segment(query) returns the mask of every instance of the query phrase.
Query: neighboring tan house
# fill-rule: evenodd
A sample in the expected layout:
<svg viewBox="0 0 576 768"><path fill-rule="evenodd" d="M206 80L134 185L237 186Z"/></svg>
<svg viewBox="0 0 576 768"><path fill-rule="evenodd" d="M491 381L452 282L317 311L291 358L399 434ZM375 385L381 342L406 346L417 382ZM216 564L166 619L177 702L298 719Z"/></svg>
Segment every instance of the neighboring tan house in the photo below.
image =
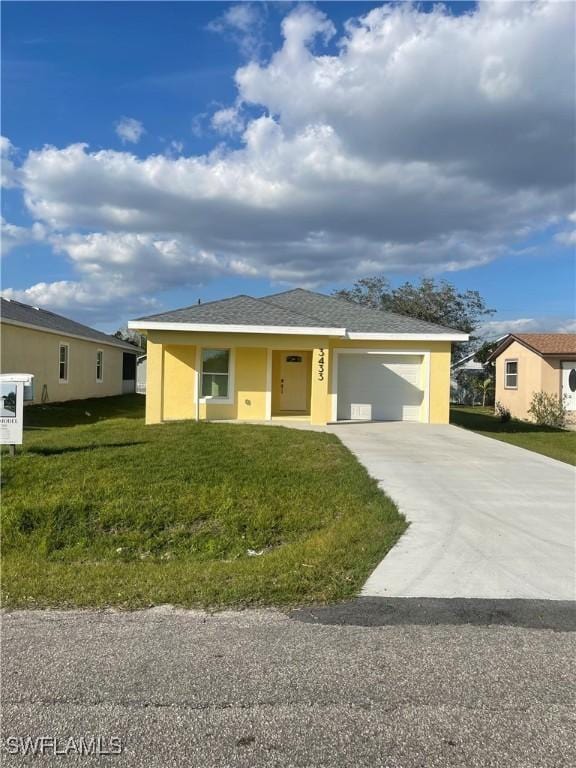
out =
<svg viewBox="0 0 576 768"><path fill-rule="evenodd" d="M365 420L398 420L445 423L449 420L451 342L468 340L468 334L400 315L365 307L334 297L298 289L257 299L244 295L133 320L128 327L147 334L146 423L185 419L265 420L295 418L321 425L336 421Z"/></svg>
<svg viewBox="0 0 576 768"><path fill-rule="evenodd" d="M110 396L135 391L136 357L141 350L121 340L46 310L2 297L0 318L1 340L1 368L3 373L29 373L34 375L34 382L24 395L28 403L55 402L96 397Z"/></svg>
<svg viewBox="0 0 576 768"><path fill-rule="evenodd" d="M564 398L570 421L576 420L576 334L558 333L509 334L489 357L489 361L495 361L496 377L496 387L495 400L508 408L513 417L521 419L531 419L528 411L534 393L542 391Z"/></svg>

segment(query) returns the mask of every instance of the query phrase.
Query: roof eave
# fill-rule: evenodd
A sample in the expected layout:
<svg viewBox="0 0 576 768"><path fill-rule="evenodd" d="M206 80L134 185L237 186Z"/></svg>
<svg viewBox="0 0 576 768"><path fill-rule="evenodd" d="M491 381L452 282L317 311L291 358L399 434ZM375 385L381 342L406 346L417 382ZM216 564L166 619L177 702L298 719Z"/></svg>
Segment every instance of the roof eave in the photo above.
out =
<svg viewBox="0 0 576 768"><path fill-rule="evenodd" d="M304 335L323 336L344 337L347 330L343 328L321 327L256 325L230 324L200 323L151 321L147 320L134 320L128 322L128 328L132 330L149 331L157 330L165 331L224 333L230 333L234 334L247 333L278 335Z"/></svg>
<svg viewBox="0 0 576 768"><path fill-rule="evenodd" d="M530 344L524 339L513 334L509 334L487 359L487 362L493 362L498 357L514 342L518 343L528 350L541 357L545 357L545 354Z"/></svg>
<svg viewBox="0 0 576 768"><path fill-rule="evenodd" d="M228 324L176 322L168 321L135 320L127 322L130 330L149 331L203 332L214 333L253 333L260 334L329 336L354 340L384 340L444 341L466 341L470 338L468 334L454 332L440 333L407 333L393 332L385 333L363 332L349 332L344 328L301 326L281 326Z"/></svg>
<svg viewBox="0 0 576 768"><path fill-rule="evenodd" d="M140 348L134 346L120 340L115 341L113 336L110 339L94 338L84 335L46 327L38 324L34 324L16 320L2 316L0 319L0 323L16 326L60 336L77 339L91 343L105 345L126 351L144 351Z"/></svg>
<svg viewBox="0 0 576 768"><path fill-rule="evenodd" d="M437 333L407 332L389 332L385 333L373 332L347 332L346 337L351 340L387 340L394 341L392 340L437 341L446 341L461 342L469 340L469 334L455 332Z"/></svg>

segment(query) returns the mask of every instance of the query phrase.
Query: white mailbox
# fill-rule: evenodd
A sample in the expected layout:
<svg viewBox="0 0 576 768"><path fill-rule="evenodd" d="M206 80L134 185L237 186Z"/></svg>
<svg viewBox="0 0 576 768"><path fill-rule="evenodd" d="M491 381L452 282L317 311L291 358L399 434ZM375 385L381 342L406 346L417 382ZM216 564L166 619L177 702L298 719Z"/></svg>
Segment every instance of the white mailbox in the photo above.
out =
<svg viewBox="0 0 576 768"><path fill-rule="evenodd" d="M0 375L0 401L1 405L0 420L0 444L7 444L11 445L22 444L23 430L23 413L24 387L32 384L33 378L32 374L13 373Z"/></svg>

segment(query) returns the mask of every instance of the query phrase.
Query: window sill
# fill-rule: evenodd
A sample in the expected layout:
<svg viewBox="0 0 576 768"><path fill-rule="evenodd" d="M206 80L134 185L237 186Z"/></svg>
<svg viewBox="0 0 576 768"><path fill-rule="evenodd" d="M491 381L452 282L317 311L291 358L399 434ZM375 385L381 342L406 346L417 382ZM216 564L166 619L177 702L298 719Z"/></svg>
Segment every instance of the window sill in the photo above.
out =
<svg viewBox="0 0 576 768"><path fill-rule="evenodd" d="M222 398L209 396L205 396L200 398L199 403L202 404L232 405L234 405L234 399L226 398Z"/></svg>

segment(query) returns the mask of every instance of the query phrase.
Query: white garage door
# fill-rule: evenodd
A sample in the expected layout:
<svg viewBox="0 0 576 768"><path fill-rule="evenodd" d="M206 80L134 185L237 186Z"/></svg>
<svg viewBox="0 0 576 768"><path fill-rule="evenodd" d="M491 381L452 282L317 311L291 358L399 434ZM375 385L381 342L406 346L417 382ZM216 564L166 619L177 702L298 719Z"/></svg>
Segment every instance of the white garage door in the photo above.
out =
<svg viewBox="0 0 576 768"><path fill-rule="evenodd" d="M358 417L358 413L368 414L368 409L360 410L356 406L371 406L371 418L375 420L394 421L398 420L419 421L424 396L422 371L423 359L421 355L359 354L342 354L338 355L337 408L337 416L339 420L347 420Z"/></svg>

